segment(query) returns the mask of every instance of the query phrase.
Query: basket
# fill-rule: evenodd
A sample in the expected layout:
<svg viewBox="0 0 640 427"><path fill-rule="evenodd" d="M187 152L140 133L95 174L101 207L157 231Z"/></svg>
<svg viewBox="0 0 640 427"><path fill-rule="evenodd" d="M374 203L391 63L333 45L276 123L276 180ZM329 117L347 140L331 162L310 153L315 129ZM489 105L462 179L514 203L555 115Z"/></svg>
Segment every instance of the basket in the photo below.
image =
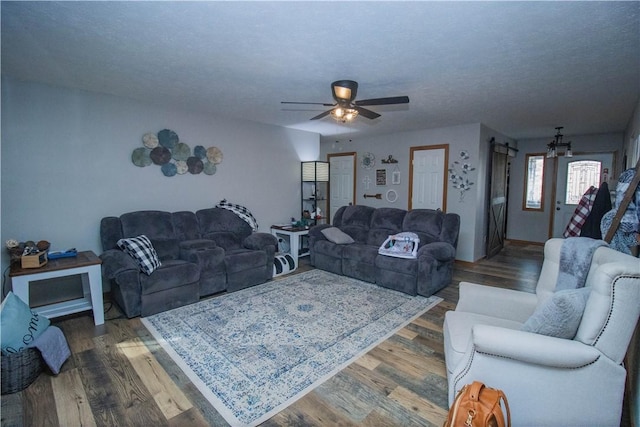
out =
<svg viewBox="0 0 640 427"><path fill-rule="evenodd" d="M0 374L1 386L1 394L3 395L17 392L24 389L34 382L43 370L43 361L40 352L36 349L32 348L28 348L20 352L7 355L3 354L0 356L1 362L1 370Z"/></svg>

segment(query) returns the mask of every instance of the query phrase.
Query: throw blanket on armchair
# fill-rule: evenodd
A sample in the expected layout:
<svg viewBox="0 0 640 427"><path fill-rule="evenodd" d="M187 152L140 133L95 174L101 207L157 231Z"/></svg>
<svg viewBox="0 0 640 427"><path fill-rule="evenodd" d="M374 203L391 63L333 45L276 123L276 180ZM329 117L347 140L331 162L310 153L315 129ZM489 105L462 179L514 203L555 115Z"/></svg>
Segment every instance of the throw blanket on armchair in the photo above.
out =
<svg viewBox="0 0 640 427"><path fill-rule="evenodd" d="M559 262L559 271L556 286L556 291L567 289L576 289L584 286L591 264L593 254L598 247L607 245L606 241L582 237L569 237L562 244Z"/></svg>
<svg viewBox="0 0 640 427"><path fill-rule="evenodd" d="M246 207L236 204L229 203L224 199L220 201L216 207L225 209L229 210L233 212L242 219L249 224L254 232L258 230L258 225L257 221L250 211Z"/></svg>

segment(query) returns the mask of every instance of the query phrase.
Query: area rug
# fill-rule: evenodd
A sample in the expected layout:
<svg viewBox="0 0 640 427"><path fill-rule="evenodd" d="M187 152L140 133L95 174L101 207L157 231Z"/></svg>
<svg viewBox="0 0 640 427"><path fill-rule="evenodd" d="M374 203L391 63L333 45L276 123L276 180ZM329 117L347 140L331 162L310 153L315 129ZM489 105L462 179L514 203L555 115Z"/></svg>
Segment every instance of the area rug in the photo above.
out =
<svg viewBox="0 0 640 427"><path fill-rule="evenodd" d="M313 270L144 318L143 323L172 358L224 418L233 426L254 426L263 422L295 401L441 301L438 297L415 297L367 283L320 270Z"/></svg>

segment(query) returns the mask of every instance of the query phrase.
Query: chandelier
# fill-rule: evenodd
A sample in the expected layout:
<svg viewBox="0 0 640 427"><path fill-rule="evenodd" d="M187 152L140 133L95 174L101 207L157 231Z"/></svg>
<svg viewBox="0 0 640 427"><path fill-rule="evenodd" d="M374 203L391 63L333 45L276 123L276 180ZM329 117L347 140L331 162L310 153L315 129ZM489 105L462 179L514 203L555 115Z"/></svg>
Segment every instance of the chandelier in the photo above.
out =
<svg viewBox="0 0 640 427"><path fill-rule="evenodd" d="M330 112L331 116L337 121L343 123L347 123L353 121L358 115L358 110L348 107L344 107L338 106Z"/></svg>
<svg viewBox="0 0 640 427"><path fill-rule="evenodd" d="M563 140L563 136L561 133L562 127L556 127L557 132L554 138L554 140L547 144L547 153L546 158L554 158L558 156L557 149L560 147L566 147L566 150L564 156L568 158L573 157L571 145L571 141L564 143Z"/></svg>

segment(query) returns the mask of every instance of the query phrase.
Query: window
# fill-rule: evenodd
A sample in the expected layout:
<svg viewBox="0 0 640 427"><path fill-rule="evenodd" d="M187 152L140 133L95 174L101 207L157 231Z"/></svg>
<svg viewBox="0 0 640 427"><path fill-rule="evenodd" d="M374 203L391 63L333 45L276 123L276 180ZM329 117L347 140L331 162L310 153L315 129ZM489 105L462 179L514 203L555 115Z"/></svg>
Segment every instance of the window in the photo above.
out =
<svg viewBox="0 0 640 427"><path fill-rule="evenodd" d="M544 207L543 194L543 187L544 169L545 155L541 154L526 154L526 168L525 187L523 205L523 210L537 210L542 211Z"/></svg>
<svg viewBox="0 0 640 427"><path fill-rule="evenodd" d="M592 186L597 188L600 184L601 162L597 161L576 161L567 164L567 178L565 200L565 204L577 205L585 192Z"/></svg>

